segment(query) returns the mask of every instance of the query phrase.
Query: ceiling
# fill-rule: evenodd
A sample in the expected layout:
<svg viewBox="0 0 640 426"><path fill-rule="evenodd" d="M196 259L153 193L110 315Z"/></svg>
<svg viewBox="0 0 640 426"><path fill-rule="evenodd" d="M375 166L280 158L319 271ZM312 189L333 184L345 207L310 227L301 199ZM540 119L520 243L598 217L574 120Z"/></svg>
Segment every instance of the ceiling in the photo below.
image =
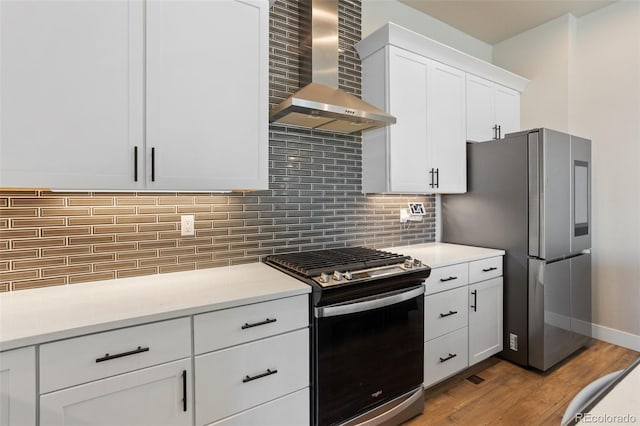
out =
<svg viewBox="0 0 640 426"><path fill-rule="evenodd" d="M614 2L613 0L486 0L399 0L403 3L446 23L455 28L489 44L493 45L565 14L570 13L577 17L584 15Z"/></svg>

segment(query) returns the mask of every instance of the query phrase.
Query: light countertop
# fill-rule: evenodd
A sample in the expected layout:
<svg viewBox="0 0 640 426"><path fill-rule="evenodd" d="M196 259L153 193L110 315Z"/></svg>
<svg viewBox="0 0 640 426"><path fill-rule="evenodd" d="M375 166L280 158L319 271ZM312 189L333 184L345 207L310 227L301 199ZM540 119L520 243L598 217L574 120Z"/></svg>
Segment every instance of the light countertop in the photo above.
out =
<svg viewBox="0 0 640 426"><path fill-rule="evenodd" d="M155 275L18 291L0 294L0 351L91 333L248 304L284 297L310 293L312 287L261 262L243 265Z"/></svg>
<svg viewBox="0 0 640 426"><path fill-rule="evenodd" d="M398 246L381 249L383 250L410 256L421 261L432 268L436 268L454 264L484 259L505 254L504 250L445 243L437 243L428 243L404 246Z"/></svg>
<svg viewBox="0 0 640 426"><path fill-rule="evenodd" d="M640 417L640 360L639 359L624 371L620 380L614 384L611 388L588 412L583 414L581 419L578 424L588 423L595 424L628 423L636 423Z"/></svg>

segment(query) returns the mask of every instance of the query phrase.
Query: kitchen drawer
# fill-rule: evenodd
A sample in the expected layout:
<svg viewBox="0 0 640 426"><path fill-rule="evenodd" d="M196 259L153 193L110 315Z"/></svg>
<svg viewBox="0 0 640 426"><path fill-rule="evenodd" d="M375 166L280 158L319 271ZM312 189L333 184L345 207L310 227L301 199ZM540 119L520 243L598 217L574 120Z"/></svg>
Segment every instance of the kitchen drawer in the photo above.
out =
<svg viewBox="0 0 640 426"><path fill-rule="evenodd" d="M202 314L194 317L194 347L196 355L267 337L309 326L308 301L308 295L298 296L280 299Z"/></svg>
<svg viewBox="0 0 640 426"><path fill-rule="evenodd" d="M468 366L468 349L467 339L469 330L465 327L425 343L425 360L424 383L426 388L462 370Z"/></svg>
<svg viewBox="0 0 640 426"><path fill-rule="evenodd" d="M425 297L425 342L468 325L468 291L467 287L463 287L430 295Z"/></svg>
<svg viewBox="0 0 640 426"><path fill-rule="evenodd" d="M503 275L502 270L503 257L501 256L475 261L469 263L469 282L472 283L486 280Z"/></svg>
<svg viewBox="0 0 640 426"><path fill-rule="evenodd" d="M309 388L304 389L277 399L211 424L208 426L301 426L308 425L310 421L310 411Z"/></svg>
<svg viewBox="0 0 640 426"><path fill-rule="evenodd" d="M191 336L189 318L175 319L84 336L40 345L40 394L55 390L182 358L190 356Z"/></svg>
<svg viewBox="0 0 640 426"><path fill-rule="evenodd" d="M430 275L425 282L425 294L431 294L443 291L448 290L468 284L468 263L461 263L432 269Z"/></svg>
<svg viewBox="0 0 640 426"><path fill-rule="evenodd" d="M304 329L198 356L195 359L195 381L196 425L207 424L309 386L309 329Z"/></svg>

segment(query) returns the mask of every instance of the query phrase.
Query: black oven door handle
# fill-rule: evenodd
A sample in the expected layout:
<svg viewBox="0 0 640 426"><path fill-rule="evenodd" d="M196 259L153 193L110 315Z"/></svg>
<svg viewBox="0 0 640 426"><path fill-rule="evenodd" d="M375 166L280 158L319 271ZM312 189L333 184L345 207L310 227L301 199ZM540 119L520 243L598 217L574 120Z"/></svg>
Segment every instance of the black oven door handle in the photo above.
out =
<svg viewBox="0 0 640 426"><path fill-rule="evenodd" d="M344 315L371 310L392 305L403 302L424 294L425 290L424 285L411 290L380 298L377 296L361 299L354 303L342 304L331 306L315 307L315 317L318 318L328 317Z"/></svg>

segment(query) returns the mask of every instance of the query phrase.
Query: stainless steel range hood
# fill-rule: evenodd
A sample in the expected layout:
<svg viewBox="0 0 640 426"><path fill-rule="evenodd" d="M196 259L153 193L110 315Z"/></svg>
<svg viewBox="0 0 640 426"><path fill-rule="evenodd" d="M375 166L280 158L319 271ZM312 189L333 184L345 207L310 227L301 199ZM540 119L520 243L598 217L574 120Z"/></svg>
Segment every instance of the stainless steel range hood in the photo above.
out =
<svg viewBox="0 0 640 426"><path fill-rule="evenodd" d="M300 2L300 58L301 62L300 79L302 89L274 108L270 114L270 122L342 133L352 133L387 126L396 122L396 118L352 95L338 88L338 0L313 0Z"/></svg>

